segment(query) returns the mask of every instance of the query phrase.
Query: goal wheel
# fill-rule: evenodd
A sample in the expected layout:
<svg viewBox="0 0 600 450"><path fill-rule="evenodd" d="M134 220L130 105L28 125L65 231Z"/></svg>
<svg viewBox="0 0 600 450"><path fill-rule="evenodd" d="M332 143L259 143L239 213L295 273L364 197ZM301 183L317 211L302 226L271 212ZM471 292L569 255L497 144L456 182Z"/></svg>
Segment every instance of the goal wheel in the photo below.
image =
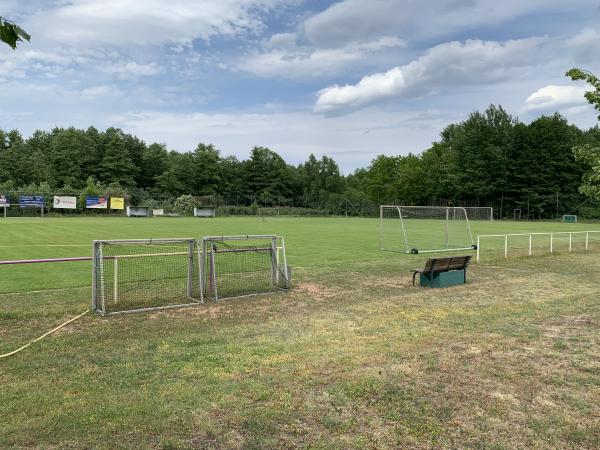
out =
<svg viewBox="0 0 600 450"><path fill-rule="evenodd" d="M476 246L475 244L471 246L473 250L477 250L478 249L477 244Z"/></svg>
<svg viewBox="0 0 600 450"><path fill-rule="evenodd" d="M417 254L419 253L418 249L414 248L412 249L411 249L410 253L413 254Z"/></svg>

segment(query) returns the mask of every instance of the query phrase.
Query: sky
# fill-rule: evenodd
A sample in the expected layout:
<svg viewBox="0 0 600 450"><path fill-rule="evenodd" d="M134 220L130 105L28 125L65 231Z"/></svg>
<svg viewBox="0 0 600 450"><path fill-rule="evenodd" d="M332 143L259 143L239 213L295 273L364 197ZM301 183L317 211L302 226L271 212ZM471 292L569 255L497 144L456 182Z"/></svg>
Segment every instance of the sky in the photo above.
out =
<svg viewBox="0 0 600 450"><path fill-rule="evenodd" d="M294 165L305 161L310 153L335 158L344 174L368 165L378 154L395 155L418 153L429 147L448 124L466 119L470 113L494 103L525 122L556 111L581 128L595 126L598 117L584 99L585 84L571 81L563 74L573 66L600 73L600 0L342 0L338 1L308 0L0 0L0 15L15 21L32 36L30 43L21 43L16 51L0 45L0 129L17 129L27 137L36 129L50 130L54 127L119 127L150 143L159 142L176 151L192 151L199 142L214 144L224 154L246 159L254 146L268 146Z"/></svg>

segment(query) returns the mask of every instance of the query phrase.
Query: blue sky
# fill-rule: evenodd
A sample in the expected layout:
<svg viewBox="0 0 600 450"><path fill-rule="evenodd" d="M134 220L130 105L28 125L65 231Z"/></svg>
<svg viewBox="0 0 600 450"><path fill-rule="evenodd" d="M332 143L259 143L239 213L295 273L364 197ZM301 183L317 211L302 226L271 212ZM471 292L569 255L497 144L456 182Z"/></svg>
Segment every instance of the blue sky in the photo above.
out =
<svg viewBox="0 0 600 450"><path fill-rule="evenodd" d="M17 128L26 135L56 126L118 126L149 142L163 142L176 151L192 150L198 142L213 143L224 154L245 158L254 145L269 146L291 163L301 163L311 153L333 157L345 173L367 165L378 154L403 154L425 150L448 123L465 119L472 110L482 110L491 103L500 104L524 121L556 110L581 127L594 126L597 117L582 97L585 87L563 76L572 65L600 72L600 3L596 0L503 0L344 0L338 1L284 0L64 0L48 1L0 0L0 14L17 22L32 35L31 43L22 43L16 51L0 46L0 129Z"/></svg>

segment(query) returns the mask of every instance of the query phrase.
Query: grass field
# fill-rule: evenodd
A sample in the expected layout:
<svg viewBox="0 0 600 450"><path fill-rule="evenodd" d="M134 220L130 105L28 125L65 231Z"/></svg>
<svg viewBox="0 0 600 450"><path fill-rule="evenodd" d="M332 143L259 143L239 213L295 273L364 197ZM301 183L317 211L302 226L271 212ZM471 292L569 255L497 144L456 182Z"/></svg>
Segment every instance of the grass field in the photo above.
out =
<svg viewBox="0 0 600 450"><path fill-rule="evenodd" d="M378 219L276 217L262 221L252 217L204 220L188 218L86 218L10 219L0 222L0 256L2 260L90 255L93 239L196 237L205 235L277 233L285 236L289 263L294 268L293 289L288 295L273 295L220 302L184 309L106 318L90 314L12 358L0 361L0 447L41 448L283 448L296 447L325 448L599 448L600 440L600 251L474 264L467 285L434 291L411 286L409 269L423 264L425 257L378 251ZM0 267L0 354L11 350L90 307L90 266L89 262ZM472 222L473 234L586 230L600 230L598 225L546 223Z"/></svg>

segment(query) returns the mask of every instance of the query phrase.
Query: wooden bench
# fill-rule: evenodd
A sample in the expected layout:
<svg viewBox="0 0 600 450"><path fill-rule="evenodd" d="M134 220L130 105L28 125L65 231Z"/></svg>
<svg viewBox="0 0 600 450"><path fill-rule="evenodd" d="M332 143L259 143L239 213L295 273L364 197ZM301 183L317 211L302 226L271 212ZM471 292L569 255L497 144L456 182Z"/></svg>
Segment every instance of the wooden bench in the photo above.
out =
<svg viewBox="0 0 600 450"><path fill-rule="evenodd" d="M416 274L420 274L420 285L429 285L429 287L444 287L457 284L462 284L466 283L466 270L471 259L471 255L467 256L459 256L439 258L432 258L428 259L423 269L413 269L413 287L415 283Z"/></svg>

